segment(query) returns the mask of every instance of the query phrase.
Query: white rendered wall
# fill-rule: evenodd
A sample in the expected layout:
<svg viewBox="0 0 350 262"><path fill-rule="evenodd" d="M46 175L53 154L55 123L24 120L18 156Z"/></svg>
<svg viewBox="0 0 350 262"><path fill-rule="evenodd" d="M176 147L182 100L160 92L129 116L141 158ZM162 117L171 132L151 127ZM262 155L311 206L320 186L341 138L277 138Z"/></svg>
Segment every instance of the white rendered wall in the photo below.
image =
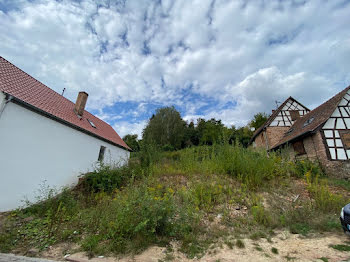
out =
<svg viewBox="0 0 350 262"><path fill-rule="evenodd" d="M23 200L26 198L33 202L38 194L37 190L44 181L46 186L54 187L58 189L64 186L68 186L77 183L79 175L88 171L92 171L96 165L101 145L106 147L104 158L105 164L121 165L128 161L130 153L126 150L120 148L79 131L36 113L16 104L10 102L6 106L0 118L0 211L11 210L23 205ZM2 98L0 95L0 105Z"/></svg>

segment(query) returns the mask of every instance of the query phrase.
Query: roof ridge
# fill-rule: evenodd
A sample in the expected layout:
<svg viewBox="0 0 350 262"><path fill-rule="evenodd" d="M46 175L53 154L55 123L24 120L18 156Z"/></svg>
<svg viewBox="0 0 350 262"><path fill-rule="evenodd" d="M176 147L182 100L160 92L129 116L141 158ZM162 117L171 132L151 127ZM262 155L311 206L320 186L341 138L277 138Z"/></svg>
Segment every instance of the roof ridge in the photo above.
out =
<svg viewBox="0 0 350 262"><path fill-rule="evenodd" d="M53 89L49 87L45 84L41 82L28 73L23 70L19 67L13 64L9 61L0 55L0 58L4 60L11 65L11 66L16 68L20 70L20 71L28 76L35 81L41 85L45 86L48 90L53 92L57 94L59 96L63 98L69 102L73 104L75 104L75 103L66 97L61 94L57 92ZM90 114L90 115L94 115L92 113L85 109L84 108L84 112L86 112ZM101 119L100 119L100 120L104 121ZM108 124L110 126L107 122L106 124ZM0 81L1 83L1 78Z"/></svg>
<svg viewBox="0 0 350 262"><path fill-rule="evenodd" d="M273 148L276 148L303 135L309 132L313 132L327 121L333 113L339 104L341 100L345 95L350 88L350 85L327 100L317 107L312 110L301 118L297 119L291 127L287 131L276 146ZM315 123L310 123L308 128L303 124L307 121L313 117L317 117L320 118L312 121ZM292 128L296 129L291 132L289 132ZM299 130L299 133L295 133L296 130ZM327 108L328 105L331 108ZM323 108L328 110L322 110ZM324 115L321 115L323 111ZM319 113L320 109L322 111Z"/></svg>
<svg viewBox="0 0 350 262"><path fill-rule="evenodd" d="M77 128L93 136L97 136L99 138L128 150L130 149L117 133L112 126L88 111L84 109L83 118L79 119L76 115L73 109L75 103L64 96L60 94L10 62L0 55L0 91L11 95L15 97L17 101L26 106L30 106L37 111L54 117L56 121L67 123L72 127ZM97 123L97 128L91 125L87 119Z"/></svg>
<svg viewBox="0 0 350 262"><path fill-rule="evenodd" d="M297 100L290 96L276 109L272 111L274 112L270 115L270 116L261 127L258 128L254 133L251 139L250 140L251 143L257 135L258 136L263 129L269 125L272 121L278 114L283 108L286 103L287 103L289 99L291 99L300 104Z"/></svg>

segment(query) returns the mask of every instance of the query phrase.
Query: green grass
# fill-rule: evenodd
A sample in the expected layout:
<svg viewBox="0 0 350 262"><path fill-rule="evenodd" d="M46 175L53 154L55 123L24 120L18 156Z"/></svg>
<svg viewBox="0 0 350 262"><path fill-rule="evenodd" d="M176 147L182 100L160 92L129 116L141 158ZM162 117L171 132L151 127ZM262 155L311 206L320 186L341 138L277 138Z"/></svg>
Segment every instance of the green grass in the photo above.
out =
<svg viewBox="0 0 350 262"><path fill-rule="evenodd" d="M340 187L348 191L350 191L350 181L344 179L332 178L328 177L327 180L329 184L329 185L334 186Z"/></svg>
<svg viewBox="0 0 350 262"><path fill-rule="evenodd" d="M261 247L257 246L254 248L258 251L262 252L263 250Z"/></svg>
<svg viewBox="0 0 350 262"><path fill-rule="evenodd" d="M346 252L344 251L349 252L350 252L350 246L348 245L330 245L330 247L339 251Z"/></svg>
<svg viewBox="0 0 350 262"><path fill-rule="evenodd" d="M271 251L273 254L278 254L279 253L277 248L273 247L272 246Z"/></svg>
<svg viewBox="0 0 350 262"><path fill-rule="evenodd" d="M245 244L244 244L243 240L239 239L236 240L236 245L237 247L242 249L245 248Z"/></svg>
<svg viewBox="0 0 350 262"><path fill-rule="evenodd" d="M329 259L325 257L320 257L322 258L318 258L324 262L328 262L329 260Z"/></svg>
<svg viewBox="0 0 350 262"><path fill-rule="evenodd" d="M292 261L298 258L296 257L291 257L289 255L285 256L285 257L287 261Z"/></svg>
<svg viewBox="0 0 350 262"><path fill-rule="evenodd" d="M27 208L10 213L0 230L0 252L9 252L16 249L25 252L34 247L44 250L53 245L64 242L76 243L91 257L98 255L116 255L126 253L138 253L152 245L166 246L172 241L178 241L181 251L191 258L203 256L211 244L219 245L221 238L229 248L244 248L245 244L240 238L249 237L254 240L271 237L274 229L284 229L289 228L291 232L306 235L310 232L339 231L338 212L347 199L339 195L330 192L325 175L321 173L319 165L309 162L292 162L277 153L256 152L237 145L215 145L189 148L180 151L160 153L155 147L144 148L134 156L129 165L118 169L102 166L93 172L87 174L74 190L66 189L59 194L54 190L44 187L38 198L39 204L28 203ZM303 199L294 204L277 197L293 194L293 179L305 179L312 200ZM237 238L235 242L227 240L231 236ZM239 215L231 215L234 210Z"/></svg>

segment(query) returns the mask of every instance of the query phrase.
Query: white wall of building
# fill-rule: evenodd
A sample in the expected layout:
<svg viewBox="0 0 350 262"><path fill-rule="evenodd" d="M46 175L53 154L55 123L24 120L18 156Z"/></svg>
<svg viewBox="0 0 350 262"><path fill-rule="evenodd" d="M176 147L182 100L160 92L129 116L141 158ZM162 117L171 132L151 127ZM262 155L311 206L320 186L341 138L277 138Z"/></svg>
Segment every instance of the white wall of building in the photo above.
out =
<svg viewBox="0 0 350 262"><path fill-rule="evenodd" d="M11 210L23 205L23 200L27 198L29 201L34 201L43 182L47 186L58 189L64 186L68 186L77 183L79 175L86 172L91 171L96 167L101 145L106 147L104 160L107 164L118 165L124 164L129 158L130 154L128 151L103 141L51 119L29 110L19 105L10 102L6 106L0 118L0 211ZM0 104L4 97L0 96Z"/></svg>

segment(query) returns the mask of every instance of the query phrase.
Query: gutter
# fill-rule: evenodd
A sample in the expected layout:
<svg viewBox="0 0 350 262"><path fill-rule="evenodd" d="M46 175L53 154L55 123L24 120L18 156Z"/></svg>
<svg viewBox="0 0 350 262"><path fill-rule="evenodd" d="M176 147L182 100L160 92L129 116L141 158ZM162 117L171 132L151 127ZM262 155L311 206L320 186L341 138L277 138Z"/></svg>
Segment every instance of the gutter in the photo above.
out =
<svg viewBox="0 0 350 262"><path fill-rule="evenodd" d="M6 106L9 102L13 100L13 96L5 94L4 93L5 97L5 101L2 105L0 109L0 119L1 117L1 116Z"/></svg>

